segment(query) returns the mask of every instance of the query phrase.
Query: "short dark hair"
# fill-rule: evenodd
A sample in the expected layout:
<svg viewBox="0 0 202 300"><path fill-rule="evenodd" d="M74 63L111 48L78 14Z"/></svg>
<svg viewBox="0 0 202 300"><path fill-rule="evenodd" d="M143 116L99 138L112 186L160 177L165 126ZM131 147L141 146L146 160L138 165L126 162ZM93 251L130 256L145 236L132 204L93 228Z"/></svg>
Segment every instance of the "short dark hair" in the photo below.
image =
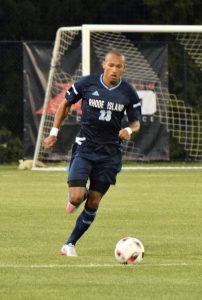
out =
<svg viewBox="0 0 202 300"><path fill-rule="evenodd" d="M111 49L111 50L106 53L105 58L106 60L106 57L110 54L117 55L115 56L122 57L124 62L125 64L125 56L118 50L114 48Z"/></svg>

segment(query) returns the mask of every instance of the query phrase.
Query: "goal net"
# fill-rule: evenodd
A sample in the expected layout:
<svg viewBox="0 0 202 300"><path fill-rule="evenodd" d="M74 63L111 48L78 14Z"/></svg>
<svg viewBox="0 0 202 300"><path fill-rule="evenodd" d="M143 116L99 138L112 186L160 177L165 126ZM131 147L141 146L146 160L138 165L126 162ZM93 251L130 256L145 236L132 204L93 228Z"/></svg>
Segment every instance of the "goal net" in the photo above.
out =
<svg viewBox="0 0 202 300"><path fill-rule="evenodd" d="M101 72L101 63L107 51L115 48L122 52L126 57L127 64L124 76L136 89L142 101L142 125L143 131L133 140L123 143L123 160L169 160L170 156L169 151L170 140L174 139L175 143L181 147L189 159L196 160L202 159L202 110L200 90L202 65L202 26L163 26L155 25L151 26L141 25L84 25L80 27L67 27L59 28L56 35L43 109L34 156L34 167L37 160L46 161L65 161L70 159L72 145L80 127L81 111L81 101L73 106L70 113L63 123L58 137L58 141L52 150L46 150L43 146L43 139L48 136L53 123L54 115L57 108L71 84L82 76L95 72ZM159 57L163 53L164 63ZM127 122L127 118L122 122Z"/></svg>

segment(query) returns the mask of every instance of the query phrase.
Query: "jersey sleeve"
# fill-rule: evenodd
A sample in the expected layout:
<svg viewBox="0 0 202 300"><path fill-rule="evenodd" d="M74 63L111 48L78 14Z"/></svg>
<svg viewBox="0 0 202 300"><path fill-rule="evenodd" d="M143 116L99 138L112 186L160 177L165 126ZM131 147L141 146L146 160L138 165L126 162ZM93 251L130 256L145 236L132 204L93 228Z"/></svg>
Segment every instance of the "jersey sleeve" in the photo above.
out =
<svg viewBox="0 0 202 300"><path fill-rule="evenodd" d="M136 91L137 90L132 89L130 92L130 102L128 106L126 107L126 111L129 123L130 122L132 122L140 120L141 116L141 101Z"/></svg>
<svg viewBox="0 0 202 300"><path fill-rule="evenodd" d="M65 98L72 104L73 104L79 101L82 97L82 93L84 86L85 88L86 82L86 77L82 77L81 79L77 81L66 91Z"/></svg>

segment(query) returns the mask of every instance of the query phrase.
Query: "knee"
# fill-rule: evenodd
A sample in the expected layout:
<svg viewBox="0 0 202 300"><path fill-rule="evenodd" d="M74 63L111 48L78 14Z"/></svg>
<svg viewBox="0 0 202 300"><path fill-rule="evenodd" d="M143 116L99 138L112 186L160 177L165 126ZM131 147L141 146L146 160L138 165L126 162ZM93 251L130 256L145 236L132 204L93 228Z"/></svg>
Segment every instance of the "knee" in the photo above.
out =
<svg viewBox="0 0 202 300"><path fill-rule="evenodd" d="M76 206L80 204L82 201L84 196L83 193L69 192L69 202L74 205Z"/></svg>

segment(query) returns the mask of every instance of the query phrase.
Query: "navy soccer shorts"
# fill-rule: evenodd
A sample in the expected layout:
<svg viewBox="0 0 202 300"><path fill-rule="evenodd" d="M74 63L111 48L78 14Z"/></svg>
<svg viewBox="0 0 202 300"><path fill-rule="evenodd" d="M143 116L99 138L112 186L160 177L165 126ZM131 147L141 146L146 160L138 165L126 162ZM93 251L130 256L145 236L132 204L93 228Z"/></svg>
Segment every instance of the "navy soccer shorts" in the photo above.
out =
<svg viewBox="0 0 202 300"><path fill-rule="evenodd" d="M69 171L68 180L69 186L81 186L85 187L87 183L88 179L90 179L90 189L103 193L105 193L109 186L116 183L116 178L117 174L121 169L121 153L118 153L107 159L98 160L100 158L92 159L88 159L83 157L77 156L74 157L71 163Z"/></svg>

